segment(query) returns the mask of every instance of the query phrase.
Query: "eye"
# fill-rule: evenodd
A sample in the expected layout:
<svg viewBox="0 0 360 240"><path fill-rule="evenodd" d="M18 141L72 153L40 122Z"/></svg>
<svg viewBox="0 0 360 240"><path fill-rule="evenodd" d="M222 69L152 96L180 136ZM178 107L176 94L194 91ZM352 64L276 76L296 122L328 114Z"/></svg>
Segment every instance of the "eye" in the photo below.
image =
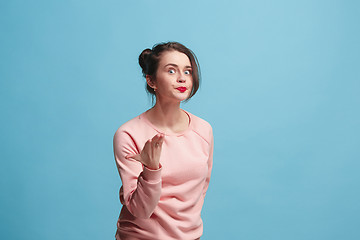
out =
<svg viewBox="0 0 360 240"><path fill-rule="evenodd" d="M174 74L175 72L175 70L174 69L170 69L167 71L171 74Z"/></svg>
<svg viewBox="0 0 360 240"><path fill-rule="evenodd" d="M191 73L191 71L189 70L187 70L183 72L187 75L190 75Z"/></svg>

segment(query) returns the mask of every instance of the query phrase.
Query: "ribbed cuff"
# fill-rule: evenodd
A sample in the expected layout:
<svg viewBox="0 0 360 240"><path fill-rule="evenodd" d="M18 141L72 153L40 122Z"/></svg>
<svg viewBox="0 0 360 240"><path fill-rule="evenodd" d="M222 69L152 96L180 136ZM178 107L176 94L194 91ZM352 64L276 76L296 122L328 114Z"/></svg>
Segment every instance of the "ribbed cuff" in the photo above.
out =
<svg viewBox="0 0 360 240"><path fill-rule="evenodd" d="M145 165L143 168L143 173L142 173L144 180L148 181L149 182L159 182L161 179L161 173L162 167L160 163L159 165L159 169L155 170L148 168Z"/></svg>

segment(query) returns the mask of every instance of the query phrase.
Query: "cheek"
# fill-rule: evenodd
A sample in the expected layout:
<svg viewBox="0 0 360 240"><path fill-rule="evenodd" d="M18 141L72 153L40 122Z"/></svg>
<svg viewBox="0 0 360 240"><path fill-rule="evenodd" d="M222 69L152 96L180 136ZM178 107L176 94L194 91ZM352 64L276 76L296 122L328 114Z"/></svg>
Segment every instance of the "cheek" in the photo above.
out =
<svg viewBox="0 0 360 240"><path fill-rule="evenodd" d="M193 85L193 77L190 77L189 80L189 84L191 88Z"/></svg>

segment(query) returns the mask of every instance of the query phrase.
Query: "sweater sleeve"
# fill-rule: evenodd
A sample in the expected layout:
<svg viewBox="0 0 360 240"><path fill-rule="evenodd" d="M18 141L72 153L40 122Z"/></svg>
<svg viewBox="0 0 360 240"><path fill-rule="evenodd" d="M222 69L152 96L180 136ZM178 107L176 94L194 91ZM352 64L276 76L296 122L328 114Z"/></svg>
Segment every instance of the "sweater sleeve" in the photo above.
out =
<svg viewBox="0 0 360 240"><path fill-rule="evenodd" d="M213 132L211 126L210 128L210 148L209 152L208 167L208 172L205 183L203 190L203 196L205 197L207 190L208 189L211 175L211 173L213 165L213 157L214 143Z"/></svg>
<svg viewBox="0 0 360 240"><path fill-rule="evenodd" d="M143 166L140 162L130 159L124 158L129 154L139 154L141 150L138 147L130 134L124 131L119 130L115 133L113 142L114 148L114 154L117 167L121 178L122 184L120 191L120 200L122 204L126 206L129 211L133 216L141 218L150 218L160 198L161 190L161 167L157 170L152 170Z"/></svg>

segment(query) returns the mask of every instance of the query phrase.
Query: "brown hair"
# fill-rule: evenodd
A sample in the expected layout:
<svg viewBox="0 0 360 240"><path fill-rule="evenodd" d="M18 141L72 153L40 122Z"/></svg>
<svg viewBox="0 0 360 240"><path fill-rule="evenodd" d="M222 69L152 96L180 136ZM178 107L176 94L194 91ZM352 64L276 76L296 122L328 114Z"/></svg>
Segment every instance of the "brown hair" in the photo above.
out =
<svg viewBox="0 0 360 240"><path fill-rule="evenodd" d="M146 75L150 76L154 79L156 79L156 74L161 55L164 51L177 51L183 53L188 56L191 64L192 70L192 74L193 84L191 92L189 96L185 101L185 102L189 100L196 93L199 88L200 84L200 67L197 59L194 53L189 49L183 45L177 42L168 42L166 43L161 43L154 45L152 49L147 49L143 50L139 57L139 65L141 66L143 75L146 79ZM146 89L154 98L155 92L153 88L146 84Z"/></svg>

